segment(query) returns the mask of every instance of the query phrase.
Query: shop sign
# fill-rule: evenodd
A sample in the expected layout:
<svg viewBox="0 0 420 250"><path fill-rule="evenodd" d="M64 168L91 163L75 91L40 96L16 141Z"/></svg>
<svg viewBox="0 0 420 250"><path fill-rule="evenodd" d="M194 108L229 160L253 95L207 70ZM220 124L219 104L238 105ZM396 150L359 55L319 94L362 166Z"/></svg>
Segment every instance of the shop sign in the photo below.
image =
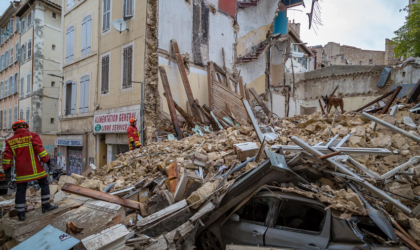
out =
<svg viewBox="0 0 420 250"><path fill-rule="evenodd" d="M79 140L75 139L74 140L70 139L56 139L55 141L55 145L62 146L70 146L79 147L83 146L82 141L83 140Z"/></svg>
<svg viewBox="0 0 420 250"><path fill-rule="evenodd" d="M95 133L124 133L126 132L129 125L129 122L132 117L136 117L138 121L139 119L139 112L133 111L126 111L128 112L113 113L109 114L95 115L94 118L94 128L93 128ZM137 126L140 123L138 122Z"/></svg>

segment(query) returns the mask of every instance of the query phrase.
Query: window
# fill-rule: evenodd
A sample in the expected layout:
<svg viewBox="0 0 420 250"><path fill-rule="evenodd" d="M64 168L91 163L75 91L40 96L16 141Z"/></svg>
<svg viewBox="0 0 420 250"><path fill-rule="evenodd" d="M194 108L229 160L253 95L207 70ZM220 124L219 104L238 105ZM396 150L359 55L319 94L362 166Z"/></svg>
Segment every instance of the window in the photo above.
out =
<svg viewBox="0 0 420 250"><path fill-rule="evenodd" d="M73 5L74 7L75 1L75 0L67 0L67 10L69 10Z"/></svg>
<svg viewBox="0 0 420 250"><path fill-rule="evenodd" d="M371 58L369 61L369 64L373 64L373 60Z"/></svg>
<svg viewBox="0 0 420 250"><path fill-rule="evenodd" d="M20 81L20 96L23 96L24 94L24 77L22 74Z"/></svg>
<svg viewBox="0 0 420 250"><path fill-rule="evenodd" d="M80 91L79 89L80 94L79 99L79 113L85 113L89 112L89 90L90 80L89 76L85 76L81 78L80 87Z"/></svg>
<svg viewBox="0 0 420 250"><path fill-rule="evenodd" d="M26 60L26 46L24 43L21 48L21 54L22 52L21 58L21 62L25 62Z"/></svg>
<svg viewBox="0 0 420 250"><path fill-rule="evenodd" d="M53 44L52 46L52 50L55 50L56 49L56 45Z"/></svg>
<svg viewBox="0 0 420 250"><path fill-rule="evenodd" d="M1 98L5 97L3 95L3 82L1 82L0 85L0 98Z"/></svg>
<svg viewBox="0 0 420 250"><path fill-rule="evenodd" d="M14 55L13 50L13 45L10 50L10 64L13 64L14 60L13 59Z"/></svg>
<svg viewBox="0 0 420 250"><path fill-rule="evenodd" d="M91 16L86 16L88 17L85 17L82 23L82 46L81 51L82 55L89 53L91 50L91 27L92 21Z"/></svg>
<svg viewBox="0 0 420 250"><path fill-rule="evenodd" d="M73 60L74 56L74 26L68 28L66 34L66 62L69 62Z"/></svg>
<svg viewBox="0 0 420 250"><path fill-rule="evenodd" d="M11 36L14 32L14 20L15 19L11 18L9 24L10 34Z"/></svg>
<svg viewBox="0 0 420 250"><path fill-rule="evenodd" d="M22 120L24 119L23 114L23 109L20 109L19 115L19 119L23 119Z"/></svg>
<svg viewBox="0 0 420 250"><path fill-rule="evenodd" d="M32 23L32 11L30 12L29 13L27 17L28 21L27 19L28 24L28 28Z"/></svg>
<svg viewBox="0 0 420 250"><path fill-rule="evenodd" d="M66 83L66 100L65 113L66 115L75 114L76 106L76 82L74 82L70 81Z"/></svg>
<svg viewBox="0 0 420 250"><path fill-rule="evenodd" d="M0 129L3 128L3 123L2 125L3 119L3 112L4 111L0 110Z"/></svg>
<svg viewBox="0 0 420 250"><path fill-rule="evenodd" d="M10 76L12 77L9 77L9 85L10 95L14 94L15 92L14 76Z"/></svg>
<svg viewBox="0 0 420 250"><path fill-rule="evenodd" d="M31 74L29 71L27 74L27 94L30 94L31 92Z"/></svg>
<svg viewBox="0 0 420 250"><path fill-rule="evenodd" d="M55 18L56 18L56 13L52 13L52 17Z"/></svg>
<svg viewBox="0 0 420 250"><path fill-rule="evenodd" d="M104 94L108 93L109 91L109 85L110 65L110 56L108 55L104 56L103 56L101 60L101 93Z"/></svg>
<svg viewBox="0 0 420 250"><path fill-rule="evenodd" d="M0 44L3 44L4 40L3 42L3 32L4 34L3 29L0 29Z"/></svg>
<svg viewBox="0 0 420 250"><path fill-rule="evenodd" d="M134 0L124 0L124 16L125 18L129 18L133 16L134 8Z"/></svg>
<svg viewBox="0 0 420 250"><path fill-rule="evenodd" d="M55 87L55 81L52 81L51 83L51 87Z"/></svg>
<svg viewBox="0 0 420 250"><path fill-rule="evenodd" d="M4 109L4 117L3 128L6 129L7 127L7 109Z"/></svg>
<svg viewBox="0 0 420 250"><path fill-rule="evenodd" d="M245 221L249 223L264 226L266 223L267 215L269 211L270 207L271 204L274 199L266 197L263 197L259 198L254 198L249 201L244 205L235 213L239 215L241 221Z"/></svg>
<svg viewBox="0 0 420 250"><path fill-rule="evenodd" d="M19 80L17 72L14 76L14 82L16 94L18 92L19 88Z"/></svg>
<svg viewBox="0 0 420 250"><path fill-rule="evenodd" d="M132 78L133 58L133 47L132 45L123 49L123 89L126 88L130 88L132 85Z"/></svg>
<svg viewBox="0 0 420 250"><path fill-rule="evenodd" d="M50 118L50 123L53 124L54 124L54 118Z"/></svg>
<svg viewBox="0 0 420 250"><path fill-rule="evenodd" d="M28 46L27 44L28 50L28 59L31 58L32 52L31 54L32 50L32 47L31 38L28 42Z"/></svg>
<svg viewBox="0 0 420 250"><path fill-rule="evenodd" d="M16 52L15 50L16 55L16 59L14 60L18 61L19 59L20 53L19 48L19 44L17 41L15 48Z"/></svg>
<svg viewBox="0 0 420 250"><path fill-rule="evenodd" d="M27 107L26 112L26 121L29 126L30 123L30 109L31 108Z"/></svg>
<svg viewBox="0 0 420 250"><path fill-rule="evenodd" d="M315 208L317 205L307 204L299 201L286 199L281 201L281 202L275 227L277 229L282 229L285 227L298 230L302 230L309 231L318 232L322 231L325 214L321 208Z"/></svg>
<svg viewBox="0 0 420 250"><path fill-rule="evenodd" d="M9 87L8 84L9 86L8 81L6 78L5 83L5 92L4 96L7 97L8 95L9 88L8 90Z"/></svg>
<svg viewBox="0 0 420 250"><path fill-rule="evenodd" d="M4 68L4 62L3 64L4 60L4 55L1 55L1 59L0 63L1 69L2 71Z"/></svg>
<svg viewBox="0 0 420 250"><path fill-rule="evenodd" d="M5 67L8 67L9 65L9 51L6 51L5 56L6 58Z"/></svg>
<svg viewBox="0 0 420 250"><path fill-rule="evenodd" d="M18 107L16 106L14 106L14 121L17 121L18 119Z"/></svg>
<svg viewBox="0 0 420 250"><path fill-rule="evenodd" d="M111 15L111 0L103 0L102 13L102 32L105 32L109 30L110 29Z"/></svg>
<svg viewBox="0 0 420 250"><path fill-rule="evenodd" d="M8 126L9 130L12 126L12 107L9 107L9 116L8 120L9 118Z"/></svg>
<svg viewBox="0 0 420 250"><path fill-rule="evenodd" d="M21 32L24 32L26 27L25 24L26 18L23 18L21 21Z"/></svg>

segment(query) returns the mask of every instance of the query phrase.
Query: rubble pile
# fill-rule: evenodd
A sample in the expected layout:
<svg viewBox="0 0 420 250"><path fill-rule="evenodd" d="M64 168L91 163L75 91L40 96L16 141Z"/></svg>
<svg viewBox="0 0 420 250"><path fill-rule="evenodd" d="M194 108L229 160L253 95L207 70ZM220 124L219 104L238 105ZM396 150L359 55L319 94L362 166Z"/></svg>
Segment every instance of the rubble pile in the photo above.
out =
<svg viewBox="0 0 420 250"><path fill-rule="evenodd" d="M420 221L415 217L365 188L363 182L367 182L389 195L414 212L420 200L420 148L417 142L384 126L377 124L357 113L334 114L324 115L316 113L308 116L298 116L281 119L271 119L272 129L261 144L256 130L249 125L235 126L216 132L190 136L181 140L165 140L119 155L116 160L96 169L91 168L80 175L62 176L50 186L53 202L60 204L77 199L76 194L125 206L125 214L110 227L120 223L133 233L124 244L135 249L162 249L172 245L178 249L186 249L194 244L198 228L214 213L234 183L253 173L270 159L266 150L283 154L288 167L296 177L292 181L264 183L266 189L275 189L287 193L293 193L325 203L336 219L349 220L354 216L369 216L373 207L383 212L395 227L399 228L416 243L420 244ZM418 123L420 115L408 112L409 107L400 109L396 115L376 115L381 119L418 137L420 131L407 122L406 116ZM333 155L320 157L309 151L299 149L294 136L313 147L326 147ZM40 207L40 193L28 188L27 211ZM329 159L342 163L355 174L352 178L339 172ZM2 220L14 220L13 203L5 209L11 209ZM360 150L355 153L346 154L347 150ZM85 237L80 236L82 243Z"/></svg>

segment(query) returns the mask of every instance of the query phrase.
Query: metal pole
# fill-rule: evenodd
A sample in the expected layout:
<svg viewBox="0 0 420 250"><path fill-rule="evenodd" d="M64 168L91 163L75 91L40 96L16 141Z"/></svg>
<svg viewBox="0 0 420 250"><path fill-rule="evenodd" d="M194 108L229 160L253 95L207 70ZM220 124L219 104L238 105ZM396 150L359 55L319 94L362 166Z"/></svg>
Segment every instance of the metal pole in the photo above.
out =
<svg viewBox="0 0 420 250"><path fill-rule="evenodd" d="M393 198L386 193L379 189L374 186L368 182L360 178L359 176L348 169L347 166L337 162L330 158L326 159L326 160L337 168L341 172L347 175L354 177L359 180L357 182L373 193L397 207L407 215L414 216L411 212L413 212L409 208L404 205L400 203L400 201ZM318 157L325 155L312 147L300 139L292 135L291 139L294 142L306 151Z"/></svg>
<svg viewBox="0 0 420 250"><path fill-rule="evenodd" d="M415 141L420 143L420 137L418 137L408 132L397 127L382 120L376 117L371 115L364 112L363 111L362 116L381 125L390 129L411 139Z"/></svg>

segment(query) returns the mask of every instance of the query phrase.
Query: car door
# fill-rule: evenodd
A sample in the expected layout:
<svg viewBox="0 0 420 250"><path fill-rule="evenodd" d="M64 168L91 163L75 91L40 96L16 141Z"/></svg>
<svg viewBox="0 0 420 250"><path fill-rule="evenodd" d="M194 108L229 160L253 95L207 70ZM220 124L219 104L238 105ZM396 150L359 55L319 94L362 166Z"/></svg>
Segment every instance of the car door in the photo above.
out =
<svg viewBox="0 0 420 250"><path fill-rule="evenodd" d="M276 247L290 247L294 249L302 249L325 250L328 244L330 234L331 214L330 210L325 211L319 204L307 202L302 202L302 198L296 196L296 200L290 199L282 199L281 204L278 210L275 226L268 229L265 236L265 246Z"/></svg>
<svg viewBox="0 0 420 250"><path fill-rule="evenodd" d="M268 228L267 224L269 220L268 216L270 208L276 200L270 197L255 197L251 199L244 205L236 211L232 217L237 218L234 220L230 219L222 226L221 231L222 239L226 245L232 244L239 245L264 246L264 236Z"/></svg>

